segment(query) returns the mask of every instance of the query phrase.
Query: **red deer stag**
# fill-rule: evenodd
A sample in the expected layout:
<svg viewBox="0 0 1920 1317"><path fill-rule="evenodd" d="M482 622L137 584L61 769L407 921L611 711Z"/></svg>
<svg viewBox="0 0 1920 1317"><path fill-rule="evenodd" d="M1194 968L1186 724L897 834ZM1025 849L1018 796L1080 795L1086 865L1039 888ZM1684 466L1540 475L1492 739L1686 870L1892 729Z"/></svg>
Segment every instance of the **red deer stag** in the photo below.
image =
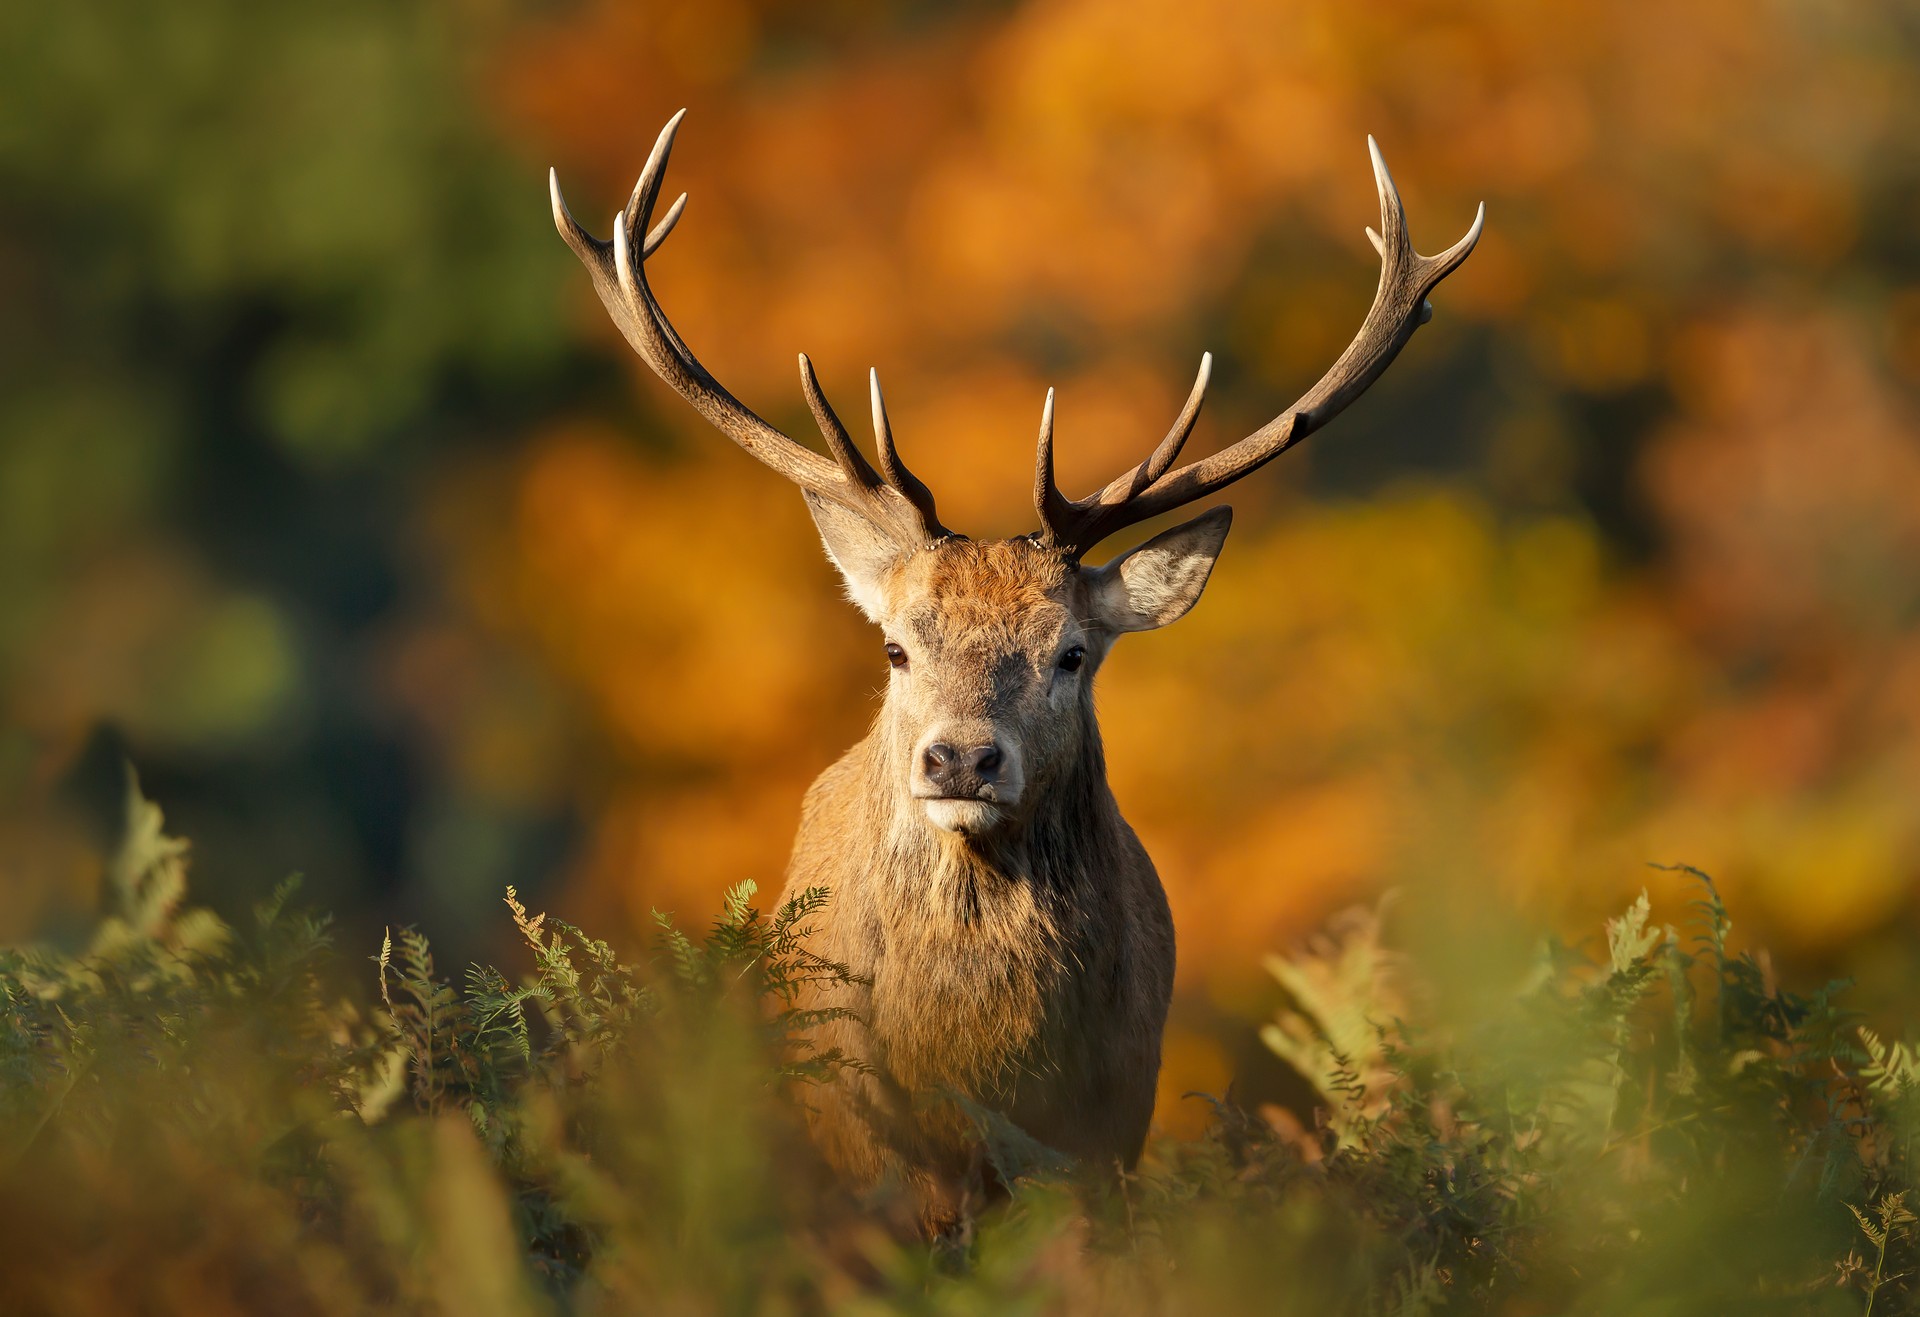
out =
<svg viewBox="0 0 1920 1317"><path fill-rule="evenodd" d="M799 488L850 597L884 632L891 682L871 733L819 777L805 797L786 889L831 888L814 949L849 966L863 982L843 992L863 1023L832 1022L813 1040L866 1061L816 1100L812 1132L830 1163L855 1187L895 1178L914 1186L928 1230L954 1224L978 1146L947 1093L1001 1114L1037 1140L1091 1163L1132 1165L1148 1131L1175 961L1170 911L1154 867L1110 794L1095 715L1092 679L1120 634L1165 626L1198 600L1229 529L1230 508L1217 507L1096 568L1082 558L1117 531L1221 491L1327 423L1375 381L1432 311L1427 295L1470 254L1482 229L1484 207L1460 242L1431 258L1412 249L1400 200L1377 148L1368 140L1380 203L1380 285L1356 337L1321 380L1274 420L1213 456L1174 466L1202 406L1210 356L1166 438L1142 461L1087 498L1069 501L1054 483L1052 393L1040 421L1034 495L1040 530L1008 541L973 541L940 523L932 493L899 459L875 377L870 389L878 468L861 453L826 400L805 354L798 359L802 388L831 456L806 448L739 403L697 360L656 303L644 266L681 217L685 195L652 224L681 112L661 132L607 243L575 222L552 178L553 218L621 331L646 364L716 428Z"/></svg>

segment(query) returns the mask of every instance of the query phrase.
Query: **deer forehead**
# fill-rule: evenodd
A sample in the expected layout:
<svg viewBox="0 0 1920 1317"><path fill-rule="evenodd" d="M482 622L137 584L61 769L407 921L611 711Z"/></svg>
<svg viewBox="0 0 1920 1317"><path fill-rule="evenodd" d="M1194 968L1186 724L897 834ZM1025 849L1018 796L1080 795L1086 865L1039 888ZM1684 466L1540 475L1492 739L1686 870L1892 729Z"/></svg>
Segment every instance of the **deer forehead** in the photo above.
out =
<svg viewBox="0 0 1920 1317"><path fill-rule="evenodd" d="M1080 585L1075 568L1060 554L1026 539L986 542L955 539L936 544L903 560L886 585L887 621L907 639L931 648L974 651L986 655L1016 651L1049 651L1075 622Z"/></svg>

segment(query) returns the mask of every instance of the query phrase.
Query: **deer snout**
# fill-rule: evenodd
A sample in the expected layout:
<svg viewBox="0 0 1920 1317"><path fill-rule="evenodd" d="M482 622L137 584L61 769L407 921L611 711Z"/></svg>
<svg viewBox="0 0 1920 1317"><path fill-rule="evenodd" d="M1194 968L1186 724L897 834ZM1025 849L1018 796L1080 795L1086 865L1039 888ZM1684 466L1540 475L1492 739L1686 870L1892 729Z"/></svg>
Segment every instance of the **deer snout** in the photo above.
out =
<svg viewBox="0 0 1920 1317"><path fill-rule="evenodd" d="M1006 824L1019 804L1023 784L1018 749L992 740L986 726L968 736L951 727L932 734L916 751L911 792L924 809L928 820L938 828L965 836L981 835Z"/></svg>
<svg viewBox="0 0 1920 1317"><path fill-rule="evenodd" d="M974 799L981 797L985 789L999 781L1004 759L1002 749L994 742L960 749L945 741L934 741L925 746L921 753L921 774L932 798Z"/></svg>

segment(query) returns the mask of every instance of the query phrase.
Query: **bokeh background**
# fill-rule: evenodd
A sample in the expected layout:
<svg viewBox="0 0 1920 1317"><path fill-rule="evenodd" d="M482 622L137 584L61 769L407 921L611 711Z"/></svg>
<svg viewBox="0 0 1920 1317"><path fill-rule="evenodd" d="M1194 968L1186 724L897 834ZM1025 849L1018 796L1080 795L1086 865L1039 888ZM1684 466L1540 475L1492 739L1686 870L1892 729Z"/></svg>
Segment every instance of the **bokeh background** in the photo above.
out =
<svg viewBox="0 0 1920 1317"><path fill-rule="evenodd" d="M1388 377L1328 431L1235 490L1236 530L1204 602L1177 628L1126 642L1101 678L1114 787L1167 881L1183 949L1162 1124L1179 1127L1181 1090L1268 1083L1252 1028L1270 1002L1259 959L1344 905L1410 886L1468 956L1503 923L1584 927L1645 885L1680 900L1657 860L1705 867L1786 975L1854 975L1870 1010L1898 1011L1920 978L1920 5L1827 0L1350 5L1336 0L1048 0L945 4L844 0L341 0L325 5L69 0L0 8L0 938L59 937L90 917L122 758L196 845L196 890L218 908L240 909L293 870L351 934L412 920L446 948L488 954L507 882L605 933L642 929L653 905L697 921L741 877L776 891L801 791L866 726L885 672L877 637L841 599L794 491L707 430L621 344L548 219L544 169L557 165L577 213L604 232L664 118L690 106L668 186L693 198L653 282L694 350L752 407L806 437L793 353L805 348L849 413L877 365L904 448L953 523L979 536L1025 532L1033 436L1045 387L1059 388L1062 485L1083 493L1159 438L1208 348L1216 382L1196 450L1233 440L1288 404L1339 353L1373 293L1371 132L1395 169L1418 246L1437 251L1487 202L1488 234Z"/></svg>

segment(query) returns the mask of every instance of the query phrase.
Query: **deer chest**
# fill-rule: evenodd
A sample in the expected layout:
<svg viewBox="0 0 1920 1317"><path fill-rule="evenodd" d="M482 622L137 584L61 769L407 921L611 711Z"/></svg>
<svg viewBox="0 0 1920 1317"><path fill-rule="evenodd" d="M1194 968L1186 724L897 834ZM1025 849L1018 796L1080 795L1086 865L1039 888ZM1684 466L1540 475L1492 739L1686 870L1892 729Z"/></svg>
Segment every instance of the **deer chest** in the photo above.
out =
<svg viewBox="0 0 1920 1317"><path fill-rule="evenodd" d="M966 917L914 921L887 929L871 972L870 1028L885 1069L913 1092L946 1089L988 1099L1026 1085L1033 1077L1060 1073L1071 1038L1085 1035L1090 1009L1098 1006L1098 972L1068 921L1038 905L1022 886L968 910Z"/></svg>

